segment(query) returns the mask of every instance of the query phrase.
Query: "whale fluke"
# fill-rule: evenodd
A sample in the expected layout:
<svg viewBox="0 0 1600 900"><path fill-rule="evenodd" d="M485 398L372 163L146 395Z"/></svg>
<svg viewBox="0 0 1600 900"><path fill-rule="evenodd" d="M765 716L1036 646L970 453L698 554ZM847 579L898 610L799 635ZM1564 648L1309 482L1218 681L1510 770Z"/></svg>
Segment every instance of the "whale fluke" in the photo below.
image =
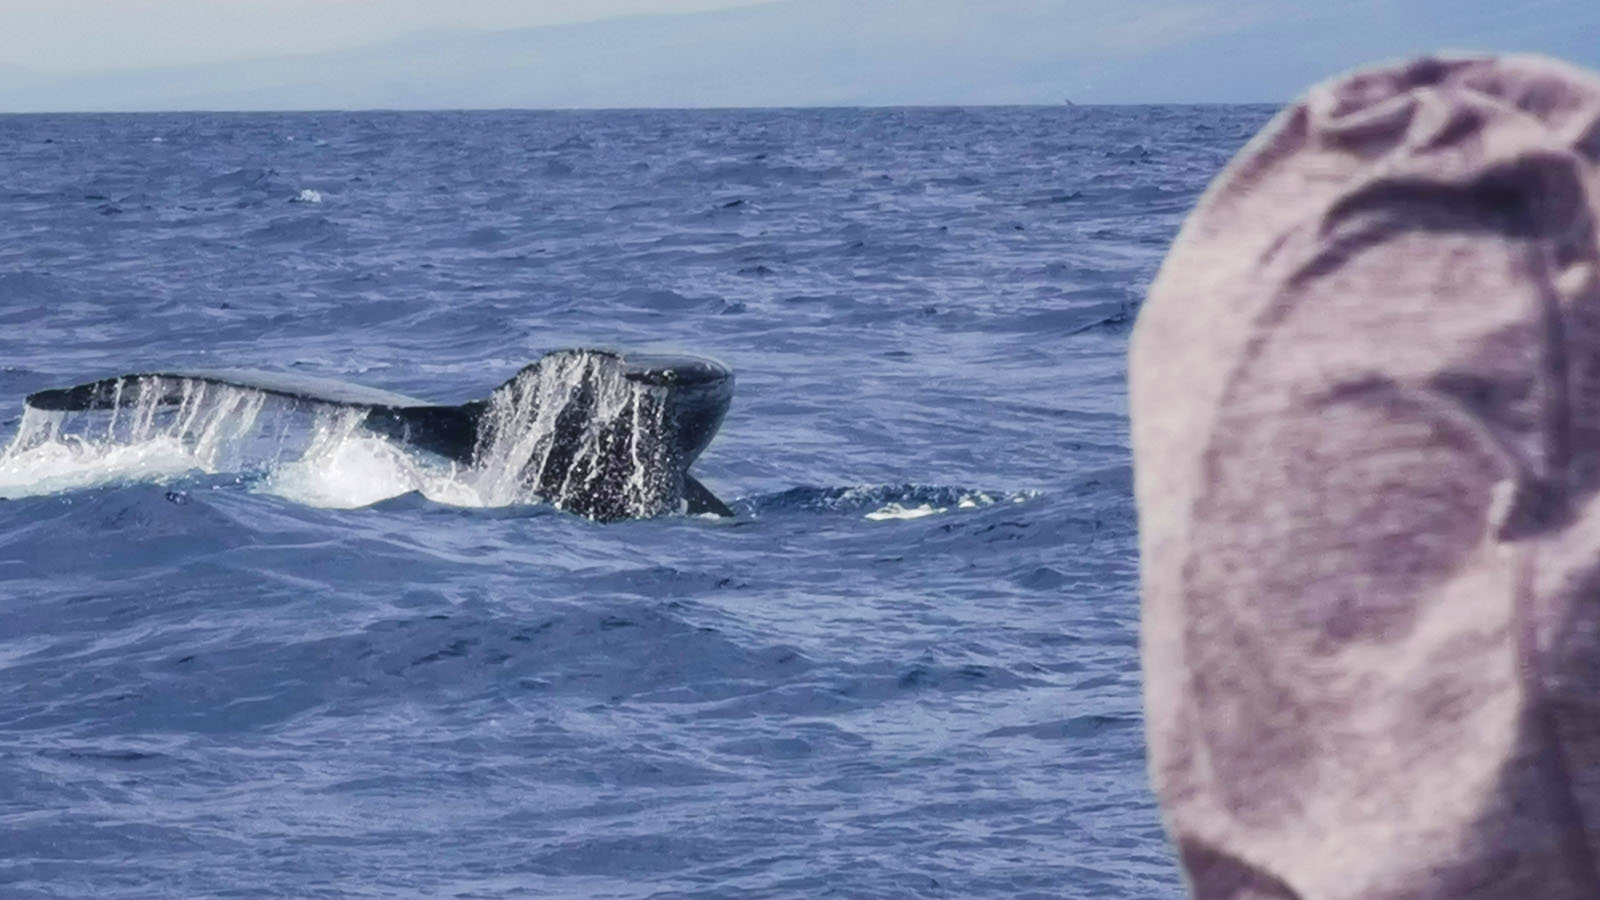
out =
<svg viewBox="0 0 1600 900"><path fill-rule="evenodd" d="M503 503L539 500L601 522L679 512L732 516L730 508L686 471L714 436L731 400L734 376L723 364L702 357L628 354L608 350L576 349L550 352L497 387L488 398L450 405L365 386L299 374L240 369L159 371L128 374L30 394L25 403L33 410L68 413L110 410L109 437L121 411L134 411L147 430L160 410L169 410L169 430L211 420L198 413L210 388L281 398L289 403L355 410L362 429L467 466L480 492Z"/></svg>

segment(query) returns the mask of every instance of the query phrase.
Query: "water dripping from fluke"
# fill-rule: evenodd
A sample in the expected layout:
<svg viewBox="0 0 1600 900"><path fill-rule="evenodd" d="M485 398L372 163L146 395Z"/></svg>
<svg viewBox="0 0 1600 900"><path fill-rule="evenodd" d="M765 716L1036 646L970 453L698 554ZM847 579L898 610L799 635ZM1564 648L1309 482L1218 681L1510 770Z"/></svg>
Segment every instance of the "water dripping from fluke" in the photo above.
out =
<svg viewBox="0 0 1600 900"><path fill-rule="evenodd" d="M583 349L552 352L526 367L482 400L447 406L368 387L298 375L242 370L134 374L31 394L12 442L0 455L0 497L28 496L124 481L173 481L195 473L237 472L251 476L256 489L315 506L356 507L415 491L436 502L475 508L544 503L600 522L677 513L732 515L730 510L687 471L718 429L732 395L733 375L724 365L698 357L645 355Z"/></svg>

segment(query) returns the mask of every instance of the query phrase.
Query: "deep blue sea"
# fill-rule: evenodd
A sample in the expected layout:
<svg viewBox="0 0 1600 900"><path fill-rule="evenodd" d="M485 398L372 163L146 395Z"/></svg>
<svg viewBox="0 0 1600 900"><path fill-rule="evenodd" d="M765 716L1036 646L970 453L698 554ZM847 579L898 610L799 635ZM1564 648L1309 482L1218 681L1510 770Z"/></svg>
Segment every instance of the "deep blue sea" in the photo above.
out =
<svg viewBox="0 0 1600 900"><path fill-rule="evenodd" d="M163 446L59 446L60 454L0 456L0 896L7 898L1179 898L1182 887L1144 773L1137 637L1136 545L1126 420L1125 344L1141 298L1186 210L1271 110L1257 107L1062 108L426 113L183 114L0 117L0 444L17 432L27 393L125 372L241 366L336 378L455 404L484 394L545 351L578 345L692 352L724 360L738 375L731 412L695 470L739 515L598 523L547 508L450 502L388 458L347 452L300 481L217 469Z"/></svg>

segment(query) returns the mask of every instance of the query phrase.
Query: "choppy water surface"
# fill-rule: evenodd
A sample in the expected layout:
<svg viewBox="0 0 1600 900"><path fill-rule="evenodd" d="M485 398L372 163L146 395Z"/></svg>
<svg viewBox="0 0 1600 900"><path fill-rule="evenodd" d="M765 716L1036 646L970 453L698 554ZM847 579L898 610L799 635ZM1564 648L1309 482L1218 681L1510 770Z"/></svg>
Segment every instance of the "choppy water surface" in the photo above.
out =
<svg viewBox="0 0 1600 900"><path fill-rule="evenodd" d="M1184 212L1268 110L1155 108L0 117L0 441L0 603L0 892L9 897L1179 897L1180 886L1144 779L1136 637L1135 551L1122 362L1131 316ZM309 443L256 468L226 464L227 428L261 412L240 405L197 423L215 442L176 439L163 422L124 421L114 439L70 439L22 416L26 393L125 372L241 366L331 377L450 403L481 397L544 351L579 344L686 351L723 359L739 377L732 411L695 471L740 514L735 521L672 517L607 525L461 488L457 475L332 420L311 423Z"/></svg>

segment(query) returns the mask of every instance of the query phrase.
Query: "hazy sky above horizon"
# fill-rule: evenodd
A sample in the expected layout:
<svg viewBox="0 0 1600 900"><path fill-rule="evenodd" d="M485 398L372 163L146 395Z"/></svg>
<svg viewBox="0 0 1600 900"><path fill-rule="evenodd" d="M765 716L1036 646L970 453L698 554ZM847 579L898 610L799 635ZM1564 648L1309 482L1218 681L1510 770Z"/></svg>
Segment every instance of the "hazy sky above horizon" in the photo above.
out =
<svg viewBox="0 0 1600 900"><path fill-rule="evenodd" d="M414 33L459 28L487 30L593 21L630 15L682 13L758 5L772 0L395 0L0 0L0 63L52 74L228 61L326 51L377 43Z"/></svg>
<svg viewBox="0 0 1600 900"><path fill-rule="evenodd" d="M1338 4L1290 0L498 0L0 0L0 112L227 109L416 109L819 106L1194 102L1282 102L1320 79L1376 61L1441 51L1542 53L1600 69L1600 3L1595 0L1344 0Z"/></svg>

